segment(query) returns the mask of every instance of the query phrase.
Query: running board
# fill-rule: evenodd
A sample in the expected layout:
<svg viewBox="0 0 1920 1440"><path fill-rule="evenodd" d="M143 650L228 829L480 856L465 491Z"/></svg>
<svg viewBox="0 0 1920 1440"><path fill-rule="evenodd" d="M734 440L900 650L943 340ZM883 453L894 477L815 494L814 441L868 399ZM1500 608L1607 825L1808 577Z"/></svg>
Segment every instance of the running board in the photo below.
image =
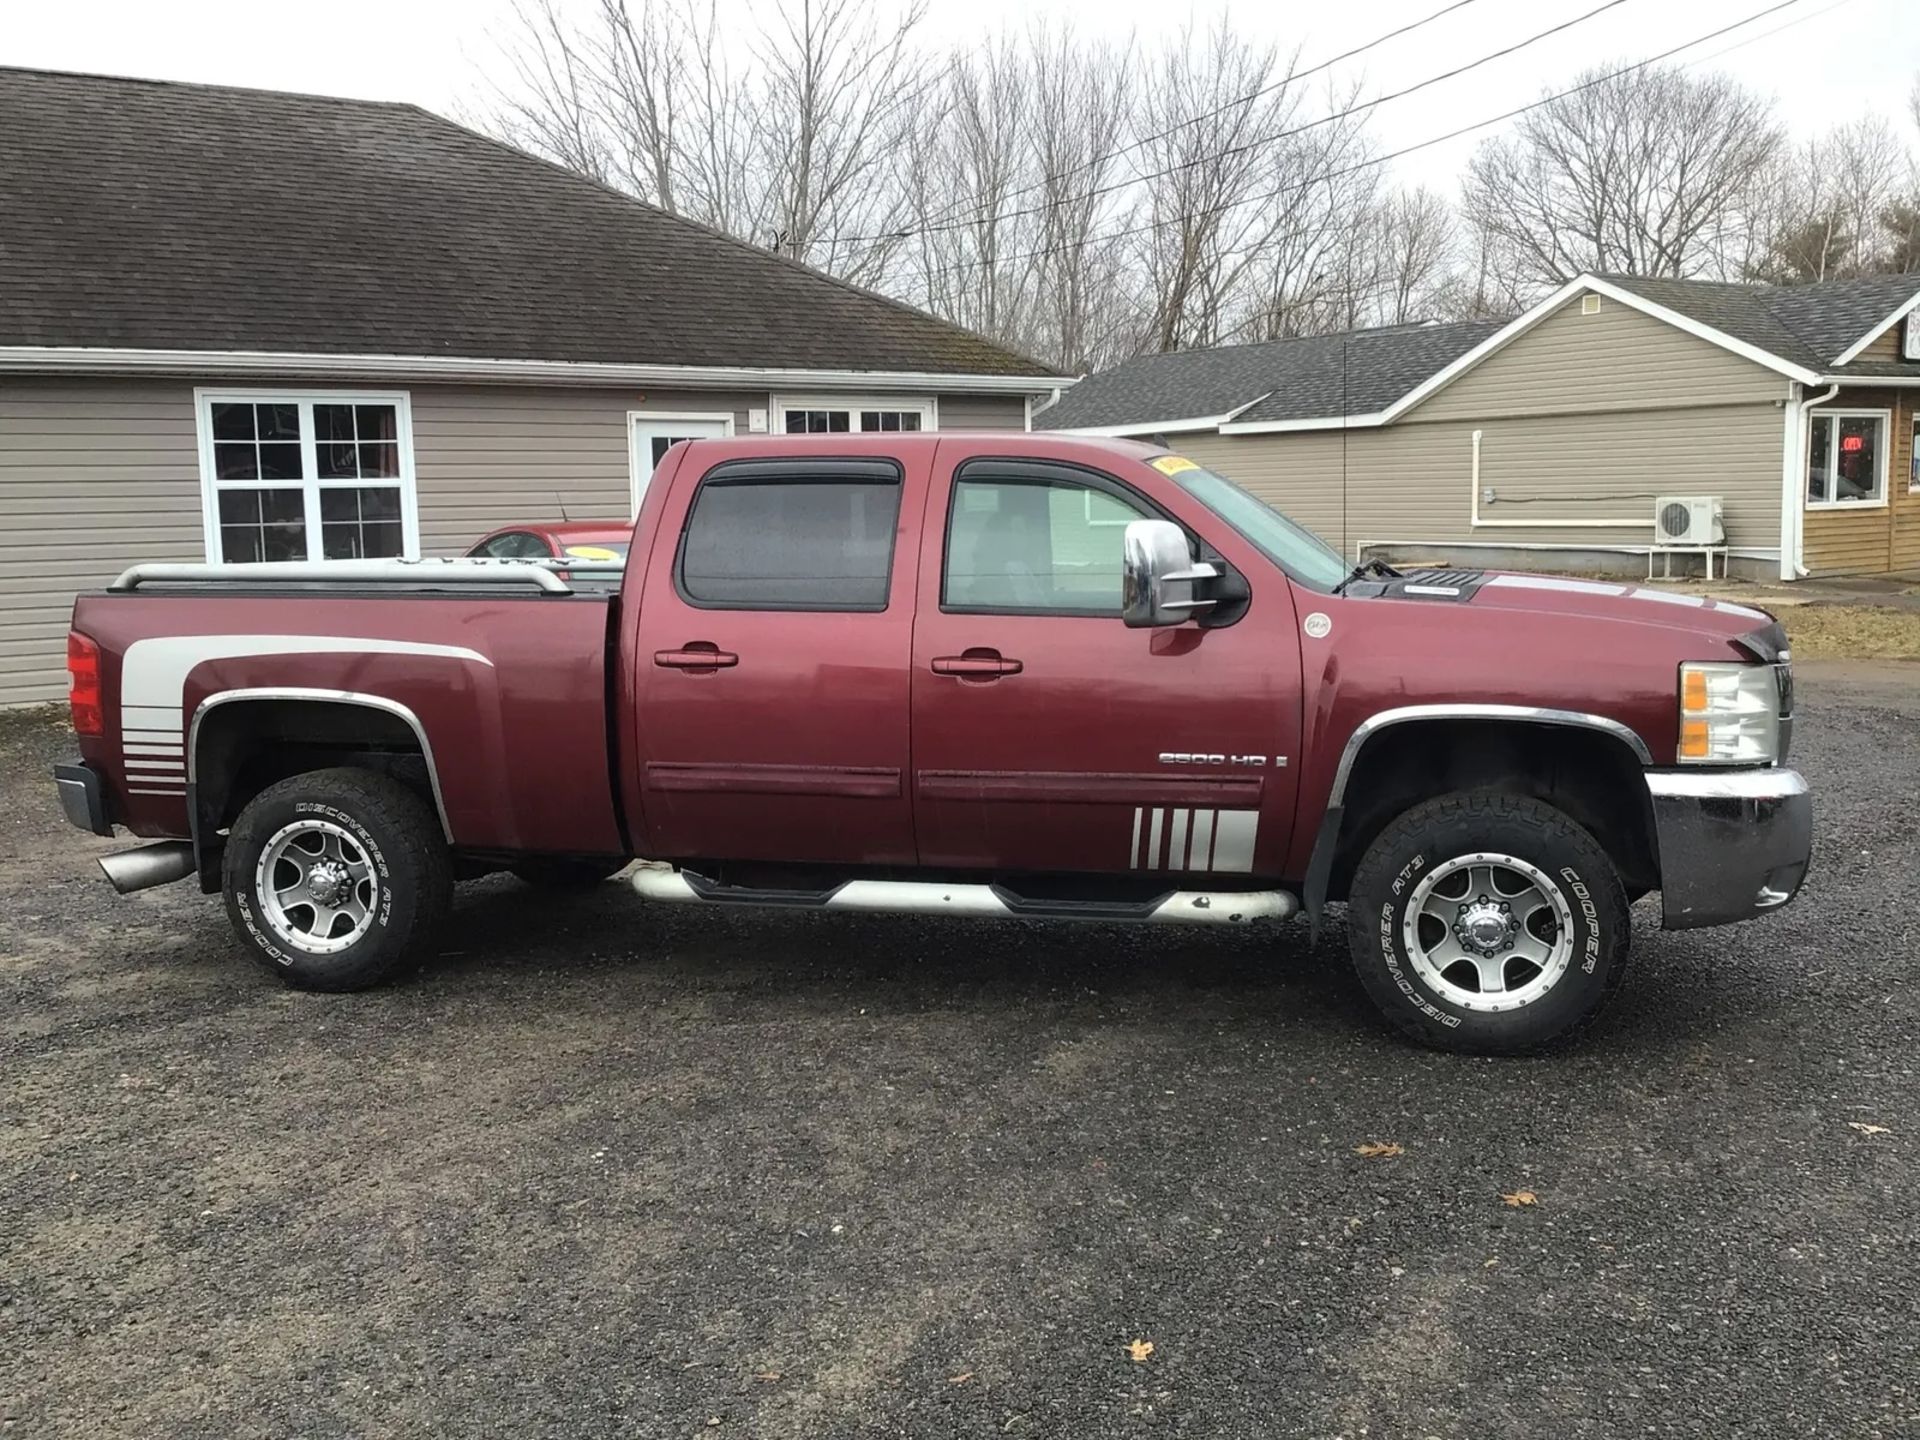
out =
<svg viewBox="0 0 1920 1440"><path fill-rule="evenodd" d="M1298 910L1298 899L1288 891L1171 891L1144 902L1034 900L992 884L873 880L851 880L825 891L785 891L722 886L665 866L642 866L633 873L630 884L643 899L667 903L742 904L873 913L939 914L1012 919L1059 919L1232 925L1293 916Z"/></svg>

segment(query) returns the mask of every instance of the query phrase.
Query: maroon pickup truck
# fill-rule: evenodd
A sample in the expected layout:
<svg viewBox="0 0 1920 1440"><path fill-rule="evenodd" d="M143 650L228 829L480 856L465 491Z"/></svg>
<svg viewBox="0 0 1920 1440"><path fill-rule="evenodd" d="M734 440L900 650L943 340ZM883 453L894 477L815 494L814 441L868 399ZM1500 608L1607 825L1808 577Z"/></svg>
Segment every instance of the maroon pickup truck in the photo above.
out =
<svg viewBox="0 0 1920 1440"><path fill-rule="evenodd" d="M122 891L196 875L261 962L293 984L337 991L375 984L423 949L458 880L501 869L556 889L603 880L642 858L629 883L644 901L1239 926L1346 901L1357 975L1397 1029L1444 1048L1507 1053L1543 1045L1589 1020L1622 980L1631 902L1657 889L1668 928L1736 922L1788 902L1810 861L1810 797L1786 759L1794 707L1784 631L1762 611L1623 585L1514 574L1356 567L1228 480L1158 446L1056 435L890 435L693 440L670 450L648 491L623 574L505 560L137 567L76 605L70 647L73 716L83 758L55 776L72 822L159 841L102 862Z"/></svg>

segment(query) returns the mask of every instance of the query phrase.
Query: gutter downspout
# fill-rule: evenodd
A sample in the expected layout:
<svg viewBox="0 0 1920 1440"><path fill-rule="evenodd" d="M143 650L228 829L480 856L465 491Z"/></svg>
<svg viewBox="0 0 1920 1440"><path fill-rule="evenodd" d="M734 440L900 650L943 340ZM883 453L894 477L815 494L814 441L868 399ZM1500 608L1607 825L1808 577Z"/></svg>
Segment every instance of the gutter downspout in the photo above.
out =
<svg viewBox="0 0 1920 1440"><path fill-rule="evenodd" d="M1785 582L1805 577L1809 574L1803 562L1804 536L1804 487L1806 470L1806 447L1811 409L1834 399L1840 388L1836 382L1823 392L1796 400L1800 386L1792 383L1784 412L1782 491L1782 540L1780 554L1780 578Z"/></svg>

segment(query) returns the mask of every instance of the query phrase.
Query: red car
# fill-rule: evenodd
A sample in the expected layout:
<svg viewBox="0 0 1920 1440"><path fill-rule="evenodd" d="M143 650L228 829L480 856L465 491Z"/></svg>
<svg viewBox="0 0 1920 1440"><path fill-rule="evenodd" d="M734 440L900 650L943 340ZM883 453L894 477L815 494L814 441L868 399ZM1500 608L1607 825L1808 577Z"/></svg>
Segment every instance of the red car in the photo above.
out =
<svg viewBox="0 0 1920 1440"><path fill-rule="evenodd" d="M310 989L372 985L424 950L459 875L506 868L538 884L588 883L646 857L628 883L643 901L1153 924L1176 965L1181 925L1248 925L1344 901L1356 974L1395 1028L1437 1047L1487 1052L1524 1051L1576 1030L1618 987L1629 957L1630 902L1658 890L1666 928L1724 924L1777 910L1799 890L1811 853L1809 787L1787 764L1794 702L1785 632L1767 613L1719 601L1562 577L1357 567L1225 478L1159 446L1058 435L897 433L697 439L669 451L646 495L618 589L570 583L545 565L451 561L136 567L75 607L68 662L81 761L55 770L67 817L99 835L119 826L158 842L101 862L123 891L190 876L221 892L241 941L269 971Z"/></svg>
<svg viewBox="0 0 1920 1440"><path fill-rule="evenodd" d="M626 523L602 521L525 524L500 528L481 538L467 553L467 558L518 559L539 559L626 560L632 539L632 526Z"/></svg>

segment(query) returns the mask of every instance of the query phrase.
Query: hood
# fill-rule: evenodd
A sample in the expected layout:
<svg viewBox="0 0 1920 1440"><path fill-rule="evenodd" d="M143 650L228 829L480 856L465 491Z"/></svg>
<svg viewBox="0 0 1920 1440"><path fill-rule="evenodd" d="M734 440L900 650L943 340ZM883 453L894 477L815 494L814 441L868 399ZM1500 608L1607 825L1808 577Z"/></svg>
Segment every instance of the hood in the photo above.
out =
<svg viewBox="0 0 1920 1440"><path fill-rule="evenodd" d="M1354 584L1348 594L1467 604L1478 610L1496 609L1621 621L1707 635L1738 644L1763 662L1777 660L1787 647L1784 632L1770 612L1724 600L1669 592L1627 582L1598 581L1551 575L1457 570L1414 570L1395 577Z"/></svg>

